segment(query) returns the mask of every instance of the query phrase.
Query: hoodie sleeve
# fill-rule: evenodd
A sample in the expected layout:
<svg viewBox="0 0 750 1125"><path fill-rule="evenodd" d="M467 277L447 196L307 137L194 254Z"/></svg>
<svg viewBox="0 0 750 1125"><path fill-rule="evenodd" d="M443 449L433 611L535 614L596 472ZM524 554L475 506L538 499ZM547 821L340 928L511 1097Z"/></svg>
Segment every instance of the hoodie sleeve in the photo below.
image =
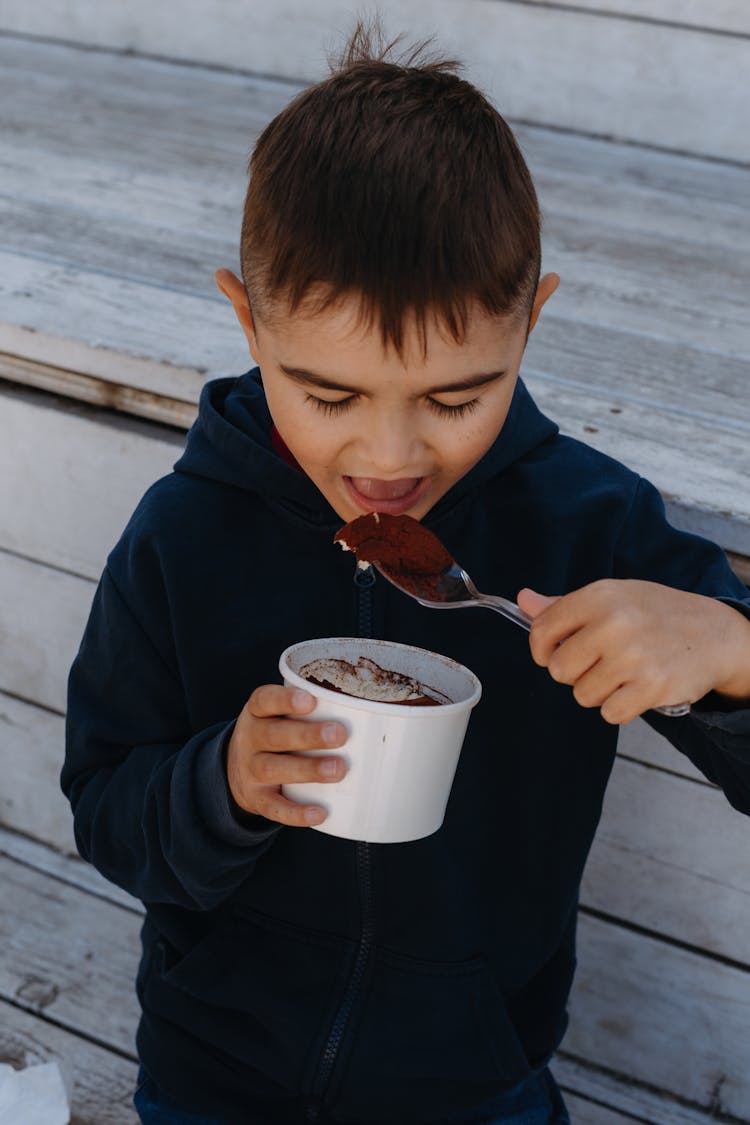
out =
<svg viewBox="0 0 750 1125"><path fill-rule="evenodd" d="M723 601L750 618L750 592L732 571L724 553L717 545L699 536L677 530L668 523L662 499L655 487L641 478L617 544L614 563L614 577L643 579L713 597ZM642 717L695 764L709 780L721 787L730 803L739 810L750 815L750 707L739 706L713 692L693 705L690 715L683 718L668 718L654 711L647 711Z"/></svg>
<svg viewBox="0 0 750 1125"><path fill-rule="evenodd" d="M60 783L73 808L76 843L81 854L109 879L145 902L171 903L198 910L215 907L249 876L257 859L271 844L282 826L243 813L234 804L227 784L224 757L234 723L231 718L195 733L188 729L187 712L179 677L130 608L107 567L97 589L85 633L69 677L65 759Z"/></svg>

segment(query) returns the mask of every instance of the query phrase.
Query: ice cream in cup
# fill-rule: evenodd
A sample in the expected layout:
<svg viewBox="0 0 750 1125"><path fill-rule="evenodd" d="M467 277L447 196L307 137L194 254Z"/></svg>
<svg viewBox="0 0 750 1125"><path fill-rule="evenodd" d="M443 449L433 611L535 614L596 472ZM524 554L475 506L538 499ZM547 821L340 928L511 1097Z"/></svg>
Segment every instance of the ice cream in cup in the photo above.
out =
<svg viewBox="0 0 750 1125"><path fill-rule="evenodd" d="M317 721L336 720L348 730L347 742L335 752L347 762L347 776L333 784L312 782L283 785L284 796L301 803L313 803L325 809L328 817L314 830L350 839L382 843L411 841L434 833L442 824L471 710L481 698L481 683L469 669L443 655L391 641L362 638L322 638L293 644L283 652L278 665L286 685L306 690L318 700L311 717ZM331 753L322 749L309 754Z"/></svg>

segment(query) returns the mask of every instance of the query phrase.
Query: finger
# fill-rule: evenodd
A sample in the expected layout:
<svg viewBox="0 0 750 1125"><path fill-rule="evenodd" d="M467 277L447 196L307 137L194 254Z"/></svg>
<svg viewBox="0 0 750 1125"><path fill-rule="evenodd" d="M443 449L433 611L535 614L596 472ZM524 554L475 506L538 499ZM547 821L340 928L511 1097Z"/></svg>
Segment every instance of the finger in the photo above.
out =
<svg viewBox="0 0 750 1125"><path fill-rule="evenodd" d="M616 689L601 705L601 715L609 724L620 725L630 722L652 706L652 701L647 698L642 685L638 685L631 682L623 685Z"/></svg>
<svg viewBox="0 0 750 1125"><path fill-rule="evenodd" d="M583 627L556 647L548 659L547 668L552 678L558 682L574 685L591 669L599 662L603 654L603 645L600 630L592 627Z"/></svg>
<svg viewBox="0 0 750 1125"><path fill-rule="evenodd" d="M600 707L621 685L619 679L613 679L611 672L607 668L606 662L600 660L583 675L573 683L573 696L580 705L587 708Z"/></svg>
<svg viewBox="0 0 750 1125"><path fill-rule="evenodd" d="M537 664L547 668L552 655L560 644L567 640L595 618L600 618L606 614L606 607L614 591L611 583L605 579L588 585L559 598L545 609L532 623L530 631L530 643L532 655Z"/></svg>
<svg viewBox="0 0 750 1125"><path fill-rule="evenodd" d="M309 827L326 819L327 813L325 809L314 805L303 805L289 800L277 790L270 789L257 794L255 801L255 811L266 818L284 825L295 827Z"/></svg>
<svg viewBox="0 0 750 1125"><path fill-rule="evenodd" d="M255 781L273 786L306 782L335 782L344 777L347 771L346 763L342 758L314 755L306 756L301 754L261 752L254 755L251 761L251 773Z"/></svg>
<svg viewBox="0 0 750 1125"><path fill-rule="evenodd" d="M251 695L246 705L253 716L260 718L274 716L283 716L291 714L302 714L311 712L317 704L316 698L306 691L281 685L269 684L258 687Z"/></svg>
<svg viewBox="0 0 750 1125"><path fill-rule="evenodd" d="M552 597L540 594L529 588L523 588L518 594L516 599L519 606L523 611L533 618L538 616L558 600L558 597Z"/></svg>
<svg viewBox="0 0 750 1125"><path fill-rule="evenodd" d="M322 749L344 745L348 734L345 725L335 721L315 722L309 720L274 717L256 720L253 729L253 744L256 749L282 753L292 751Z"/></svg>

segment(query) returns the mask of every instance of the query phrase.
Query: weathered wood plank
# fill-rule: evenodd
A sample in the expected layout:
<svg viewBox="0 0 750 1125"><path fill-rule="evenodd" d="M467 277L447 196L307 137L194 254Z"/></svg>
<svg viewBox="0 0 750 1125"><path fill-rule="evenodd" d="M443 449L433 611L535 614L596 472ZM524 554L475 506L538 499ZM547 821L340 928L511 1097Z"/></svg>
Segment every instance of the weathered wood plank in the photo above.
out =
<svg viewBox="0 0 750 1125"><path fill-rule="evenodd" d="M185 444L185 434L107 411L80 406L67 400L0 384L0 417L4 434L0 449L0 500L0 547L98 581L107 557L144 492L156 479L170 473ZM44 450L43 456L29 457L29 450Z"/></svg>
<svg viewBox="0 0 750 1125"><path fill-rule="evenodd" d="M133 1038L139 1012L133 984L140 952L139 934L141 921L140 916L4 857L0 858L4 904L0 917L0 936L4 953L0 961L0 998L44 1017L69 1030L89 1036L102 1045L133 1056Z"/></svg>
<svg viewBox="0 0 750 1125"><path fill-rule="evenodd" d="M137 1065L133 1058L126 1058L0 1000L0 1061L20 1067L55 1061L72 1084L71 1103L71 1125L136 1125L138 1118L132 1104L132 1098L136 1083ZM18 1121L6 1125L24 1125Z"/></svg>
<svg viewBox="0 0 750 1125"><path fill-rule="evenodd" d="M746 1122L750 1105L750 974L589 916L581 916L579 928L579 967L571 1001L571 1022L562 1046L565 1052L659 1090L670 1092L719 1117L722 1112Z"/></svg>
<svg viewBox="0 0 750 1125"><path fill-rule="evenodd" d="M0 352L128 385L148 392L189 402L197 401L205 377L236 373L249 369L252 363L245 339L227 302L187 294L127 278L98 274L64 264L9 253L0 249L0 301L3 311L0 326Z"/></svg>
<svg viewBox="0 0 750 1125"><path fill-rule="evenodd" d="M0 806L0 824L31 835L69 853L75 852L71 810L60 789L59 778L64 752L64 717L22 702L0 692Z"/></svg>
<svg viewBox="0 0 750 1125"><path fill-rule="evenodd" d="M78 649L95 588L91 581L0 551L0 634L5 639L0 651L0 690L62 714L65 710L67 673Z"/></svg>
<svg viewBox="0 0 750 1125"><path fill-rule="evenodd" d="M92 406L104 408L181 430L188 430L197 416L197 407L193 404L87 375L75 371L0 353L0 394L10 385L28 387L57 396L59 403L61 399L85 402Z"/></svg>
<svg viewBox="0 0 750 1125"><path fill-rule="evenodd" d="M704 0L556 0L556 6L589 10L600 15L625 16L629 18L670 21L685 27L695 26L701 29L750 35L750 13L743 0L713 0L709 7ZM549 0L525 0L545 7Z"/></svg>
<svg viewBox="0 0 750 1125"><path fill-rule="evenodd" d="M735 79L747 69L747 39L631 19L601 18L582 9L493 0L433 0L426 25L422 6L415 0L406 4L385 0L380 5L391 35L405 30L415 39L435 32L442 44L449 44L468 64L472 78L497 98L512 117L733 159L746 159L747 99L745 85ZM9 30L232 67L297 80L317 80L325 74L325 49L338 45L354 22L352 12L339 0L323 0L311 8L292 0L255 0L251 35L241 0L228 0L222 6L222 20L213 19L199 0L186 3L179 22L165 20L148 0L133 0L127 11L111 5L103 7L92 0L70 0L61 11L50 5L29 6L21 0L5 0L2 25ZM531 75L526 61L530 58L539 60Z"/></svg>
<svg viewBox="0 0 750 1125"><path fill-rule="evenodd" d="M718 789L692 782L631 761L617 760L605 799L603 814L584 874L581 902L587 907L750 967L750 819L731 807Z"/></svg>
<svg viewBox="0 0 750 1125"><path fill-rule="evenodd" d="M0 826L0 854L33 870L101 898L139 914L143 913L142 903L114 884L104 878L97 870L77 856L58 850L54 844L50 846L21 833Z"/></svg>
<svg viewBox="0 0 750 1125"><path fill-rule="evenodd" d="M618 755L624 759L631 759L646 765L701 782L708 786L712 785L685 755L681 753L664 738L658 734L641 719L637 719L621 727L618 742Z"/></svg>
<svg viewBox="0 0 750 1125"><path fill-rule="evenodd" d="M572 1117L573 1125L602 1125L610 1120L606 1114L622 1114L625 1121L635 1121L647 1125L710 1125L716 1121L715 1106L707 1111L686 1104L658 1091L637 1085L622 1074L622 1065L617 1074L592 1068L562 1051L555 1056L551 1068L565 1095L566 1104L573 1110ZM736 1120L744 1123L748 1118L744 1116ZM613 1119L619 1124L619 1117Z"/></svg>

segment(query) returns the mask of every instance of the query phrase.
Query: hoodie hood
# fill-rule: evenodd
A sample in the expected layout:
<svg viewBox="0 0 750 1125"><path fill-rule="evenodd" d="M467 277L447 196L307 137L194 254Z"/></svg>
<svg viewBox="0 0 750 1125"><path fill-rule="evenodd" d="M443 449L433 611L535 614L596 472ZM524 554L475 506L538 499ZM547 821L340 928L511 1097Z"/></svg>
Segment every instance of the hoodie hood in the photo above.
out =
<svg viewBox="0 0 750 1125"><path fill-rule="evenodd" d="M341 519L316 486L307 476L284 461L272 446L273 422L262 385L260 369L256 367L240 377L221 378L208 382L201 392L198 418L189 432L185 451L173 468L177 471L207 478L264 495L315 525L339 526ZM488 451L438 502L428 515L437 517L452 507L481 484L499 473L558 432L558 426L539 410L519 377L508 415L500 433Z"/></svg>

